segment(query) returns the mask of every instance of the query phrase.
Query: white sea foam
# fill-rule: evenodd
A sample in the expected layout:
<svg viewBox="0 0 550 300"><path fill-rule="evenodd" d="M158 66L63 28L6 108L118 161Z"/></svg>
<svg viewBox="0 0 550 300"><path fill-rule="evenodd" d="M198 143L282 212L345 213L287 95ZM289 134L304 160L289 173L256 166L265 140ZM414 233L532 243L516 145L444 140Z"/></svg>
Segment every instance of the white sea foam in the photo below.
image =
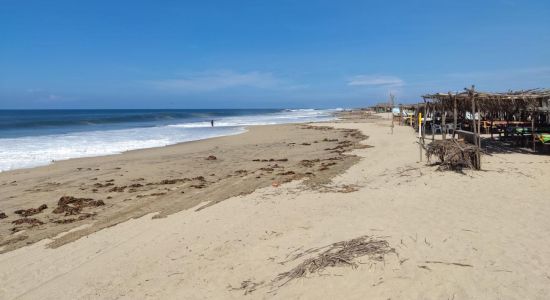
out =
<svg viewBox="0 0 550 300"><path fill-rule="evenodd" d="M294 110L287 110L281 113L245 116L225 117L219 120L215 120L215 126L218 127L246 126L261 125L268 125L288 123L308 122L309 121L327 120L332 118L332 113L335 110L325 110L303 109L296 109ZM204 121L200 122L195 122L170 125L170 127L191 128L210 127L211 125L209 121Z"/></svg>
<svg viewBox="0 0 550 300"><path fill-rule="evenodd" d="M163 126L99 131L79 132L75 133L7 138L0 138L0 171L4 171L45 165L55 161L73 158L97 156L115 154L130 150L164 146L182 142L204 139L213 137L237 134L244 132L245 126L289 123L327 120L333 118L329 110L293 110L279 113L232 117L223 117L215 120L215 127L211 127L209 121L176 124Z"/></svg>

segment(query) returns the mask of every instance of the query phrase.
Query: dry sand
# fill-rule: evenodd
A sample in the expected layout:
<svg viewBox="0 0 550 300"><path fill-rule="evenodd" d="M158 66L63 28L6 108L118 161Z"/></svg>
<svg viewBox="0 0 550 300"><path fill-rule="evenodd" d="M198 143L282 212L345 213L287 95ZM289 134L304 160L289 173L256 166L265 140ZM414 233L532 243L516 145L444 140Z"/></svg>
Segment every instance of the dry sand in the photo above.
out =
<svg viewBox="0 0 550 300"><path fill-rule="evenodd" d="M328 299L547 299L550 292L550 212L549 195L550 157L510 153L495 154L483 158L484 171L463 174L435 171L436 167L418 162L418 148L411 128L396 126L392 136L386 119L365 122L349 121L332 124L336 128L357 129L370 138L364 142L375 147L354 150L361 160L322 188L313 189L297 180L277 187L263 187L249 194L234 197L201 210L186 209L155 220L153 213L106 228L55 248L46 247L53 241L48 239L0 255L0 299L73 299L78 298L125 299L221 299L225 298ZM310 249L365 235L374 236L387 241L397 254L388 254L379 262L359 256L357 268L341 267L327 268L320 274L311 274L283 285L273 279L279 274L290 270L307 257L288 262L292 256ZM55 175L60 164L26 171ZM101 168L114 168L109 158L96 158ZM151 156L150 161L159 163L161 173L165 156ZM196 209L205 203L197 203Z"/></svg>

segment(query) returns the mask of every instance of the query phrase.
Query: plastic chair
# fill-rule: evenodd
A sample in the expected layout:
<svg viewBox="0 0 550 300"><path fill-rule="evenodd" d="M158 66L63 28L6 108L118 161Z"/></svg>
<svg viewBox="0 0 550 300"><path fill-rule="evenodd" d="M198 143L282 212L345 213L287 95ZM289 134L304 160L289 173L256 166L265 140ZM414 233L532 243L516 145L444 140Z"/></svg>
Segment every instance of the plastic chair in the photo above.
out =
<svg viewBox="0 0 550 300"><path fill-rule="evenodd" d="M449 123L451 124L446 124L446 130L447 132L451 132L455 130L454 125L453 123ZM457 124L456 129L457 130L461 130L461 124Z"/></svg>
<svg viewBox="0 0 550 300"><path fill-rule="evenodd" d="M433 134L437 133L438 130L442 135L442 129L441 125L437 124L432 124L432 133L435 133Z"/></svg>

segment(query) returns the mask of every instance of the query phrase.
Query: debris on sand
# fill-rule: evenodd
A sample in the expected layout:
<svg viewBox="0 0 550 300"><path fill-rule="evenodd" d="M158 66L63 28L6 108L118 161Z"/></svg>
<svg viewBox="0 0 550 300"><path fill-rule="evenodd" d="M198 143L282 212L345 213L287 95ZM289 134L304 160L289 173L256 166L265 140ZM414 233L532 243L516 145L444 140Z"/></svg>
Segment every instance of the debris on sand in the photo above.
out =
<svg viewBox="0 0 550 300"><path fill-rule="evenodd" d="M0 212L0 219L3 219L8 217L4 212Z"/></svg>
<svg viewBox="0 0 550 300"><path fill-rule="evenodd" d="M345 185L337 186L333 185L327 186L323 186L319 187L319 191L323 193L351 193L359 190L359 186L352 184L343 184Z"/></svg>
<svg viewBox="0 0 550 300"><path fill-rule="evenodd" d="M191 187L199 189L205 188L207 186L203 183L200 184L192 185L189 186Z"/></svg>
<svg viewBox="0 0 550 300"><path fill-rule="evenodd" d="M152 193L148 196L162 196L167 194L164 192L159 192L157 193Z"/></svg>
<svg viewBox="0 0 550 300"><path fill-rule="evenodd" d="M72 218L57 220L53 221L54 223L61 224L65 224L72 223L77 221L86 219L91 217L95 215L95 213L88 213L80 215L78 218Z"/></svg>
<svg viewBox="0 0 550 300"><path fill-rule="evenodd" d="M169 184L173 184L189 181L191 180L188 178L182 178L180 179L166 179L161 181L160 184L165 185Z"/></svg>
<svg viewBox="0 0 550 300"><path fill-rule="evenodd" d="M207 157L206 160L217 160L217 157L213 155L211 155Z"/></svg>
<svg viewBox="0 0 550 300"><path fill-rule="evenodd" d="M260 162L287 162L288 160L288 158L274 159L276 158L271 158L269 159L254 159L251 161Z"/></svg>
<svg viewBox="0 0 550 300"><path fill-rule="evenodd" d="M319 159L309 160L305 159L307 160L301 160L300 163L302 166L307 167L313 167L315 163L319 162L320 161Z"/></svg>
<svg viewBox="0 0 550 300"><path fill-rule="evenodd" d="M32 227L44 224L43 222L35 218L21 218L11 222L13 223L11 224L19 225L23 224L27 224L31 226Z"/></svg>
<svg viewBox="0 0 550 300"><path fill-rule="evenodd" d="M57 214L64 213L66 216L71 215L75 215L80 214L82 209L86 207L96 207L106 205L102 200L95 200L88 198L77 198L70 196L64 196L59 199L58 203L58 207L52 212Z"/></svg>
<svg viewBox="0 0 550 300"><path fill-rule="evenodd" d="M288 261L293 261L304 256L314 254L316 255L307 259L289 271L279 274L273 282L285 281L278 287L285 285L291 280L307 276L309 274L318 273L324 270L328 267L345 266L349 266L353 268L357 268L358 264L355 260L360 257L366 256L371 260L380 262L384 261L385 255L392 253L396 253L394 248L391 248L387 241L368 236L362 236L351 240L339 242L323 247L310 249L293 257ZM326 250L319 252L324 249Z"/></svg>
<svg viewBox="0 0 550 300"><path fill-rule="evenodd" d="M24 209L20 210L16 210L14 213L19 215L23 217L26 217L40 213L44 210L48 208L46 204L42 204L37 208Z"/></svg>
<svg viewBox="0 0 550 300"><path fill-rule="evenodd" d="M354 149L365 149L371 148L375 147L371 145L359 144L357 145L356 146L355 144Z"/></svg>
<svg viewBox="0 0 550 300"><path fill-rule="evenodd" d="M476 164L476 147L472 145L469 145L463 142L458 142L455 140L436 140L426 146L426 155L429 162L432 156L439 158L439 165L438 170L451 170L460 171L465 168L473 169Z"/></svg>
<svg viewBox="0 0 550 300"><path fill-rule="evenodd" d="M289 175L295 175L295 172L293 171L285 171L287 172L283 172L276 174L279 175L286 175L284 176Z"/></svg>
<svg viewBox="0 0 550 300"><path fill-rule="evenodd" d="M108 182L103 184L101 183L95 183L93 186L97 188L101 188L115 185L111 182Z"/></svg>
<svg viewBox="0 0 550 300"><path fill-rule="evenodd" d="M127 187L128 186L116 186L112 188L108 191L111 192L124 192Z"/></svg>
<svg viewBox="0 0 550 300"><path fill-rule="evenodd" d="M244 295L247 295L253 292L254 291L264 283L263 281L261 282L254 282L251 280L244 280L246 281L242 281L239 287L235 288L233 288L230 284L229 288L232 290L242 290L244 291Z"/></svg>
<svg viewBox="0 0 550 300"><path fill-rule="evenodd" d="M359 188L355 185L343 185L341 188L336 190L336 192L343 193L349 193L354 192L359 190Z"/></svg>

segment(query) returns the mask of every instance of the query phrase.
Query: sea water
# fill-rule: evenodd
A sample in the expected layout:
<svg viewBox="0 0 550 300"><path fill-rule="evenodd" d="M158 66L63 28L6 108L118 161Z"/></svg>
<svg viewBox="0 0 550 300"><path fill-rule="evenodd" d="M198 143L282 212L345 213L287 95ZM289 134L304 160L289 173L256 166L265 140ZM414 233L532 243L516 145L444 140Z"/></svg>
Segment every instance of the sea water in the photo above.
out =
<svg viewBox="0 0 550 300"><path fill-rule="evenodd" d="M9 170L46 165L54 161L80 157L85 157L115 154L130 150L164 146L182 142L243 133L247 125L261 125L321 121L334 119L335 110L297 109L293 110L279 109L218 109L208 110L204 109L186 110L168 109L166 110L0 110L0 172ZM210 120L214 120L214 127L211 126Z"/></svg>

